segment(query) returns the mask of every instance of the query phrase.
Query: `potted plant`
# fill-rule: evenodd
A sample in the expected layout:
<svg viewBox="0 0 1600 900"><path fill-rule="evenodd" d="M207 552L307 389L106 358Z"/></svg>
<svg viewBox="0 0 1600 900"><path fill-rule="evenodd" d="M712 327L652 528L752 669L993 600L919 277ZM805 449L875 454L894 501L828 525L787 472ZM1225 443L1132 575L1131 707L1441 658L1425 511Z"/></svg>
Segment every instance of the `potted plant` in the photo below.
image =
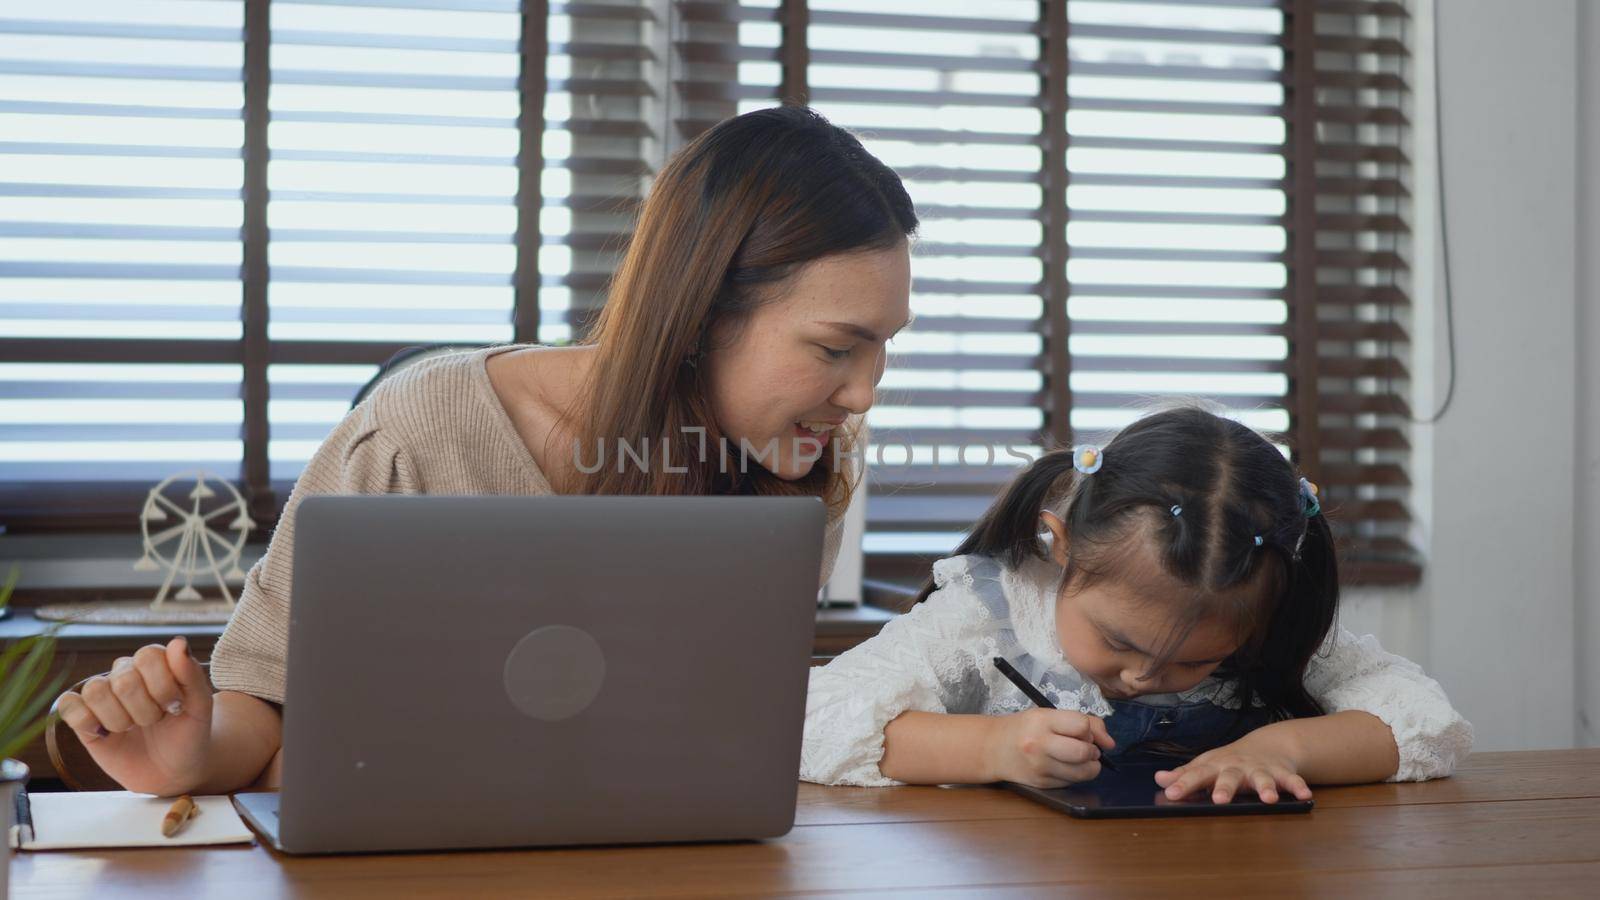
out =
<svg viewBox="0 0 1600 900"><path fill-rule="evenodd" d="M16 793L21 790L28 776L28 768L13 757L42 733L52 720L51 704L65 677L64 673L50 674L55 654L58 625L43 632L15 641L0 654L0 826L0 836L7 846L0 858L0 900L9 895L9 871L12 852L9 841ZM18 569L14 565L0 591L0 610L7 607L18 577Z"/></svg>
<svg viewBox="0 0 1600 900"><path fill-rule="evenodd" d="M20 573L20 567L13 563L8 573L5 583L0 586L0 620L7 618L11 613L9 602L10 597L17 583ZM4 534L4 528L0 525L0 534Z"/></svg>

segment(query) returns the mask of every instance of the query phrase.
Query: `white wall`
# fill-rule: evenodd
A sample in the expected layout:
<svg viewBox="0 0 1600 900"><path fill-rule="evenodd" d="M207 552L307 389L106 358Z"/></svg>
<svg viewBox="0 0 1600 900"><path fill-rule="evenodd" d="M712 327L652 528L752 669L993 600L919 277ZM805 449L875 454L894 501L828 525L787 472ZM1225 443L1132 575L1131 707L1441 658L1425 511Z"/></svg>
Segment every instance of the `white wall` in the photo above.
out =
<svg viewBox="0 0 1600 900"><path fill-rule="evenodd" d="M1353 597L1351 614L1380 624L1385 642L1420 658L1477 728L1479 750L1573 746L1579 647L1598 646L1593 638L1578 637L1575 556L1584 543L1573 527L1581 507L1573 483L1580 432L1593 432L1593 391L1578 391L1578 207L1573 189L1578 177L1578 3L1592 0L1438 0L1419 9L1420 44L1436 35L1441 56L1442 121L1456 337L1457 386L1453 407L1437 426L1418 428L1418 520L1428 559L1424 582L1412 596L1367 593ZM1442 399L1446 336L1443 316L1423 308L1414 323L1425 349L1417 412L1431 411L1430 397ZM1418 58L1418 103L1427 106L1429 45ZM1418 180L1431 178L1431 141L1418 141ZM1438 244L1416 254L1425 263ZM1417 291L1424 307L1431 288ZM1427 385L1429 365L1438 383Z"/></svg>

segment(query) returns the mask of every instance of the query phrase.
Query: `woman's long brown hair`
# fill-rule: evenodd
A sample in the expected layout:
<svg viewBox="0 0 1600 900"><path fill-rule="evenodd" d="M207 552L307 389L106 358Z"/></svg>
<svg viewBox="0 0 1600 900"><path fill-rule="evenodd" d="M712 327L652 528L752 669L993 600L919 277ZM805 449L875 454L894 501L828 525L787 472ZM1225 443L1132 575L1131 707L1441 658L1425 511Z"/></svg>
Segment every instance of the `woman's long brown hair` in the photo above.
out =
<svg viewBox="0 0 1600 900"><path fill-rule="evenodd" d="M856 138L806 107L785 107L757 111L723 121L684 147L661 170L641 211L629 247L611 282L608 301L583 345L596 347L596 359L582 394L583 416L571 424L584 469L603 459L598 471L575 470L565 493L652 495L758 494L819 496L834 516L842 513L855 487L848 466L836 472L833 463L849 459L858 436L842 430L804 478L787 482L753 462L742 466L736 445L731 460L722 458L719 430L709 403L704 358L713 335L736 334L754 307L773 298L770 288L808 262L834 254L893 248L913 234L919 223L899 176L864 149ZM630 458L617 465L619 440L641 450L649 438L647 465ZM669 450L671 471L663 464L662 441Z"/></svg>

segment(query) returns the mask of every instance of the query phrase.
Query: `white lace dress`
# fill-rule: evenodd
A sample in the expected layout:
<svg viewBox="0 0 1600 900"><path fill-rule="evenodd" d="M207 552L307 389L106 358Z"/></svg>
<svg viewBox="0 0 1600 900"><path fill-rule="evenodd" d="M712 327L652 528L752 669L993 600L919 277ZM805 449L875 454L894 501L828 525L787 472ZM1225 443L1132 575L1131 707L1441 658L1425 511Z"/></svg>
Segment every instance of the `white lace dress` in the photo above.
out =
<svg viewBox="0 0 1600 900"><path fill-rule="evenodd" d="M1106 717L1115 713L1094 682L1079 675L1065 658L1056 639L1055 599L1062 569L1050 561L1030 559L1014 571L984 556L960 556L940 560L932 567L936 589L925 602L886 624L881 633L810 673L800 779L817 783L883 786L902 784L880 772L886 724L905 711L999 715L1020 711L1034 705L991 664L993 656L1005 656L1059 707ZM1374 636L1358 637L1338 626L1306 668L1306 688L1329 713L1351 709L1369 712L1391 727L1399 750L1399 768L1389 781L1420 781L1449 775L1471 749L1473 728L1451 705L1440 685L1411 661L1384 651ZM1182 694L1142 695L1139 702L1156 705L1208 700L1221 706L1239 706L1227 683L1210 678Z"/></svg>

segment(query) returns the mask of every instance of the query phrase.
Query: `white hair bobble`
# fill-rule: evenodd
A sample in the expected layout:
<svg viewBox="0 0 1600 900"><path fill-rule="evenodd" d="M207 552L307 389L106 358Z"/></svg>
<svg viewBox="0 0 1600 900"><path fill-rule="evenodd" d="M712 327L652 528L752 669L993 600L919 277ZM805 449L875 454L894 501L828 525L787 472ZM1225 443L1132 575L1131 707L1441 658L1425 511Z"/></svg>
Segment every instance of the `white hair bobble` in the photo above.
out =
<svg viewBox="0 0 1600 900"><path fill-rule="evenodd" d="M1104 458L1103 452L1099 446L1084 444L1073 448L1073 460L1074 468L1079 472L1086 475L1099 471L1103 464Z"/></svg>

